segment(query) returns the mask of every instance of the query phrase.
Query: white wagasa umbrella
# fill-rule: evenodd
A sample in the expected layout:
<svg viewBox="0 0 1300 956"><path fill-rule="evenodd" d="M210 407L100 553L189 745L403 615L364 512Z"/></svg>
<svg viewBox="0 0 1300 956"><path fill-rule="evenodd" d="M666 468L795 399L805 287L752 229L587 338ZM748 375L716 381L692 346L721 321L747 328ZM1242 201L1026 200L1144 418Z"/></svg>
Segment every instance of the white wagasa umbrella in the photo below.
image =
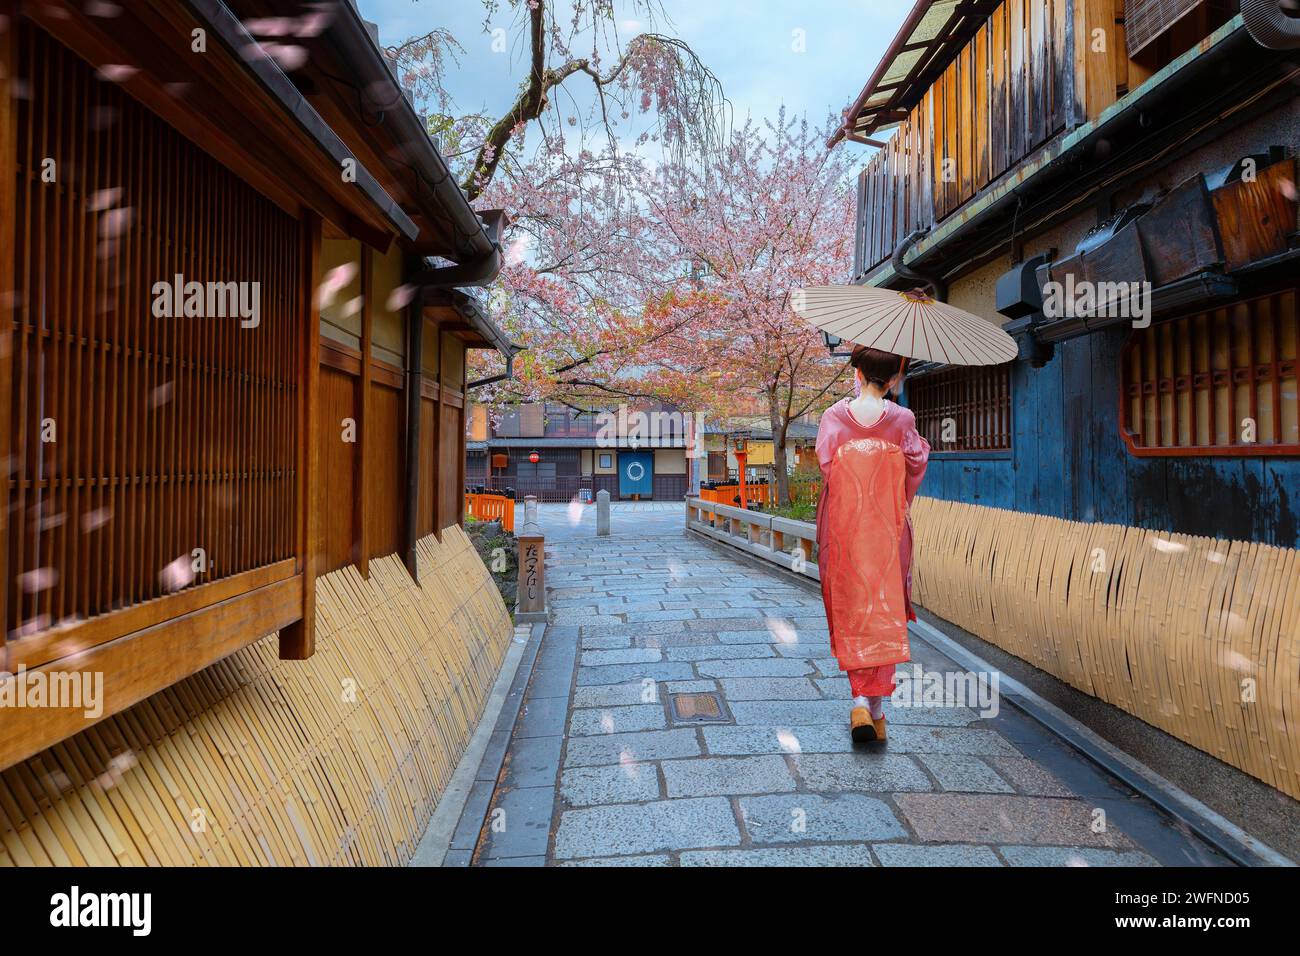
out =
<svg viewBox="0 0 1300 956"><path fill-rule="evenodd" d="M902 292L871 286L843 285L802 288L792 292L791 301L795 312L818 329L853 344L874 348L910 358L960 366L995 365L1013 360L1019 352L1015 340L1002 329L974 315L933 298L921 288Z"/></svg>

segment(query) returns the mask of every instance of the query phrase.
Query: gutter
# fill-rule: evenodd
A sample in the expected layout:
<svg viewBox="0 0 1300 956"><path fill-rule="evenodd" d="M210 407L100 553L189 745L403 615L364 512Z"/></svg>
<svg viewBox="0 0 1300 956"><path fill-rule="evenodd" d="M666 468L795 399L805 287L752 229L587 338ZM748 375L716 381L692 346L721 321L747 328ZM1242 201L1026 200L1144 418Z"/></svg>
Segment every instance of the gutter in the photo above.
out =
<svg viewBox="0 0 1300 956"><path fill-rule="evenodd" d="M335 17L325 33L361 82L367 104L379 113L379 125L387 126L400 142L403 154L438 205L450 216L456 236L456 246L469 275L487 276L485 281L461 281L453 284L476 285L491 281L501 266L496 239L474 211L428 134L424 121L418 117L407 96L390 69L389 64L354 5L355 0L335 4ZM495 265L484 264L481 270L471 268L472 263L496 255Z"/></svg>
<svg viewBox="0 0 1300 956"><path fill-rule="evenodd" d="M509 360L516 353L524 350L523 346L514 342L486 316L478 300L462 292L457 291L452 294L452 307L486 339Z"/></svg>
<svg viewBox="0 0 1300 956"><path fill-rule="evenodd" d="M235 55L297 124L340 168L345 160L355 160L352 152L303 96L270 56L261 51L260 43L248 33L243 24L221 0L185 0L196 18L207 25ZM364 167L357 162L355 185L382 214L395 231L411 240L418 236L419 228Z"/></svg>

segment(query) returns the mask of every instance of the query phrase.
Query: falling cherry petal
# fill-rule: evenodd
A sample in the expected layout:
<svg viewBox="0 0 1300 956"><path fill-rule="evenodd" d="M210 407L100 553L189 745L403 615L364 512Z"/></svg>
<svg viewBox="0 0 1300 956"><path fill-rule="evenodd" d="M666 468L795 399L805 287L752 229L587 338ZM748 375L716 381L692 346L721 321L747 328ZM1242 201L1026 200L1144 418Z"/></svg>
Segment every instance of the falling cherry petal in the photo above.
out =
<svg viewBox="0 0 1300 956"><path fill-rule="evenodd" d="M48 567L42 567L19 575L19 585L23 591L29 594L34 594L52 587L57 584L59 577L57 569Z"/></svg>
<svg viewBox="0 0 1300 956"><path fill-rule="evenodd" d="M91 196L90 210L98 212L110 209L118 204L123 192L121 187L113 187L95 191Z"/></svg>
<svg viewBox="0 0 1300 956"><path fill-rule="evenodd" d="M112 517L112 513L110 509L106 508L98 508L83 515L81 521L81 525L83 532L88 533L96 530L109 522Z"/></svg>
<svg viewBox="0 0 1300 956"><path fill-rule="evenodd" d="M126 64L106 64L101 66L97 72L97 76L101 79L110 82L123 82L129 79L140 71L137 67Z"/></svg>
<svg viewBox="0 0 1300 956"><path fill-rule="evenodd" d="M168 403L172 400L173 390L173 382L166 382L152 390L150 398L150 405L155 408Z"/></svg>
<svg viewBox="0 0 1300 956"><path fill-rule="evenodd" d="M392 291L387 299L386 306L387 310L391 312L395 312L399 311L408 305L412 300L414 296L414 286L403 284Z"/></svg>
<svg viewBox="0 0 1300 956"><path fill-rule="evenodd" d="M106 239L112 239L130 230L134 220L134 210L128 207L119 209L110 209L102 213L100 217L100 237Z"/></svg>
<svg viewBox="0 0 1300 956"><path fill-rule="evenodd" d="M182 555L164 567L159 574L160 584L165 591L174 591L182 589L194 581L194 575L191 556L187 555Z"/></svg>
<svg viewBox="0 0 1300 956"><path fill-rule="evenodd" d="M333 305L339 293L351 283L358 273L358 266L354 261L329 269L319 287L321 306L326 307Z"/></svg>

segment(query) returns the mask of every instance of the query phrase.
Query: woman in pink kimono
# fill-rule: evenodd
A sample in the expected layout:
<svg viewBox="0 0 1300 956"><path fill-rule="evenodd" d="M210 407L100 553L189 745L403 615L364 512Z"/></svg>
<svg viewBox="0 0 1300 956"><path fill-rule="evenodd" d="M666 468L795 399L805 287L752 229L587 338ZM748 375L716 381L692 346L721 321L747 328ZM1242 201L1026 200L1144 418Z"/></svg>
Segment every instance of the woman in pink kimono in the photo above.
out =
<svg viewBox="0 0 1300 956"><path fill-rule="evenodd" d="M916 618L910 602L912 537L908 508L924 476L930 447L917 431L913 412L887 399L901 384L907 359L883 351L858 346L850 359L860 394L836 403L821 418L815 445L824 481L817 514L818 564L832 650L849 679L854 701L849 720L854 742L886 740L883 700L893 692L895 664L910 660L906 623Z"/></svg>

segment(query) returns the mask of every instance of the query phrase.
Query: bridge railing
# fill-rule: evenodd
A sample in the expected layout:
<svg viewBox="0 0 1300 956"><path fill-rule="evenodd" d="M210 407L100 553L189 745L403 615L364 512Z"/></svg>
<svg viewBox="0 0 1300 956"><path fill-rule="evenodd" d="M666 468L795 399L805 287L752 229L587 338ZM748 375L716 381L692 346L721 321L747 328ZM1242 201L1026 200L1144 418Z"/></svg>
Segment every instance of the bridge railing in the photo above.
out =
<svg viewBox="0 0 1300 956"><path fill-rule="evenodd" d="M724 542L752 555L814 580L820 580L816 562L816 527L813 523L794 520L689 496L685 502L686 529L710 538Z"/></svg>
<svg viewBox="0 0 1300 956"><path fill-rule="evenodd" d="M465 516L484 521L500 520L504 531L510 533L514 533L514 523L515 501L508 497L497 495L465 493Z"/></svg>

